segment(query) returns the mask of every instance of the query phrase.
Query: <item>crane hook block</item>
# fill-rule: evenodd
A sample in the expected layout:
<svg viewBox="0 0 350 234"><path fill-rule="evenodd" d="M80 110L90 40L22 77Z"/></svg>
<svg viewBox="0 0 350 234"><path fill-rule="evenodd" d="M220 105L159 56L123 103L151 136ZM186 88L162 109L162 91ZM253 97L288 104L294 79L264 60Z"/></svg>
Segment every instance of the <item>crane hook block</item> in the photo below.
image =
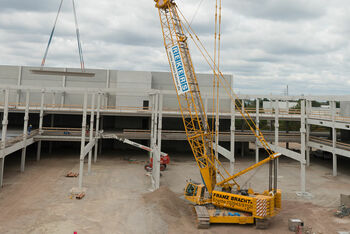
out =
<svg viewBox="0 0 350 234"><path fill-rule="evenodd" d="M159 8L168 8L168 3L172 1L170 0L154 0L156 3L156 7Z"/></svg>

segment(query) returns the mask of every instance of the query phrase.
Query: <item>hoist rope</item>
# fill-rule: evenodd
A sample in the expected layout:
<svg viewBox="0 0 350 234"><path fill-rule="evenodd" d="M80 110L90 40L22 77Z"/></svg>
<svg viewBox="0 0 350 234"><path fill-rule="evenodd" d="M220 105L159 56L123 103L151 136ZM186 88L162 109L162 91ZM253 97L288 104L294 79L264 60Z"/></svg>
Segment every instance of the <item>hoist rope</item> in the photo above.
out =
<svg viewBox="0 0 350 234"><path fill-rule="evenodd" d="M57 22L61 9L63 2L63 0L61 0L59 7L54 23L49 39L45 52L44 56L42 60L41 66L41 70L44 67L46 59L50 45L52 41L53 36L54 34Z"/></svg>
<svg viewBox="0 0 350 234"><path fill-rule="evenodd" d="M80 59L81 69L84 73L85 68L84 65L83 53L81 44L80 35L78 24L77 16L76 11L75 2L76 1L72 0L73 9L75 22L76 32L78 48L79 55Z"/></svg>
<svg viewBox="0 0 350 234"><path fill-rule="evenodd" d="M79 57L80 59L81 69L84 73L85 70L85 66L84 63L82 47L80 38L80 34L79 30L77 17L75 4L74 0L72 0L73 10L75 22L76 33L78 48ZM41 68L42 70L45 65L45 64L49 49L52 42L52 41L56 27L59 15L60 14L63 2L63 0L61 0L56 17L54 23L49 39L42 61L41 66Z"/></svg>

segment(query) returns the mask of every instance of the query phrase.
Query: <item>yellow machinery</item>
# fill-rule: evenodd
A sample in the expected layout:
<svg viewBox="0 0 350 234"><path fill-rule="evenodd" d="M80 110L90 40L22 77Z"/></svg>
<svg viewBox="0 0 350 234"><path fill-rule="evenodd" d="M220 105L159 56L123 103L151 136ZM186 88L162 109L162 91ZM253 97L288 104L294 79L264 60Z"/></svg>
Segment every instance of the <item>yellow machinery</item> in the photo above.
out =
<svg viewBox="0 0 350 234"><path fill-rule="evenodd" d="M247 112L243 109L239 108L243 118L247 121L249 127L269 154L268 158L234 175L230 175L217 158L214 153L213 146L213 134L210 128L204 107L187 42L187 37L184 31L188 32L193 40L194 39L190 32L190 26L183 25L179 15L182 15L174 1L175 0L155 0L158 11L164 39L164 43L168 58L181 113L187 137L202 178L203 184L189 182L185 189L185 198L194 204L197 215L198 228L208 228L210 223L236 223L240 224L255 223L258 228L265 228L270 217L275 216L281 207L281 193L277 188L277 173L276 160L281 154L272 152L259 129L257 128ZM251 189L243 190L234 179L268 162L269 162L269 189L260 194L255 192ZM213 69L215 77L219 80L224 78L214 61ZM227 81L223 86L232 99L233 90L227 90ZM217 182L217 175L221 178ZM234 104L238 107L237 103Z"/></svg>

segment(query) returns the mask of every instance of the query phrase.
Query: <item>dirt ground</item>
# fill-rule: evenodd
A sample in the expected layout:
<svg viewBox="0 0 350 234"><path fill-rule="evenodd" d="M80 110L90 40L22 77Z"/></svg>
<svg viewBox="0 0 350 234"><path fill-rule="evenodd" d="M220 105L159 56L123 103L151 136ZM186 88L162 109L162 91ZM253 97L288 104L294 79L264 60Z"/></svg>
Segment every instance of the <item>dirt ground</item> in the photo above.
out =
<svg viewBox="0 0 350 234"><path fill-rule="evenodd" d="M63 177L68 171L78 172L78 154L64 153L57 155L43 155L41 162L34 162L34 155L28 158L25 172L20 174L18 157L9 158L5 163L5 185L0 191L0 233L72 233L76 231L80 233L210 233L288 233L288 218L300 218L304 220L306 226L310 226L315 233L335 233L339 231L350 230L350 217L341 219L333 217L333 213L338 206L340 193L350 194L350 172L349 161L340 164L339 176L334 179L331 175L331 162L313 159L312 164L307 170L307 190L312 194L312 198L300 198L295 195L299 191L300 165L294 161L284 158L280 160L279 173L279 186L283 193L283 209L280 214L271 220L271 227L267 230L257 230L251 225L211 225L210 230L196 230L193 210L190 205L181 198L184 186L190 178L196 181L200 181L198 171L191 155L171 155L172 163L161 176L161 190L150 192L151 183L143 168L146 157L145 153L136 153L132 154L126 152L104 154L93 167L93 171L91 175L84 174L84 185L87 189L87 194L82 200L70 199L70 189L77 186L79 179ZM241 184L251 185L257 191L265 189L267 185L267 167L262 167L254 175L249 182L245 182L252 174L243 177L238 180ZM242 158L238 156L235 170L240 170L252 164L253 156ZM124 159L129 154L129 160Z"/></svg>

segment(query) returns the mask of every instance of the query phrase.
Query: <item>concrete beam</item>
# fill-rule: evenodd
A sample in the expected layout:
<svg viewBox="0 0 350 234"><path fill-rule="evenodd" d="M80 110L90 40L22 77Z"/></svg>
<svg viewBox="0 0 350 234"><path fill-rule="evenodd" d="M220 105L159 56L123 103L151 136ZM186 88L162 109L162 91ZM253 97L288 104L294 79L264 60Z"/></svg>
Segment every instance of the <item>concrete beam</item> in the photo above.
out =
<svg viewBox="0 0 350 234"><path fill-rule="evenodd" d="M326 152L333 153L333 148L336 155L341 155L350 158L350 151L345 150L337 148L334 149L332 146L329 146L321 143L315 142L314 142L311 140L308 144L308 146L319 150L326 151Z"/></svg>

